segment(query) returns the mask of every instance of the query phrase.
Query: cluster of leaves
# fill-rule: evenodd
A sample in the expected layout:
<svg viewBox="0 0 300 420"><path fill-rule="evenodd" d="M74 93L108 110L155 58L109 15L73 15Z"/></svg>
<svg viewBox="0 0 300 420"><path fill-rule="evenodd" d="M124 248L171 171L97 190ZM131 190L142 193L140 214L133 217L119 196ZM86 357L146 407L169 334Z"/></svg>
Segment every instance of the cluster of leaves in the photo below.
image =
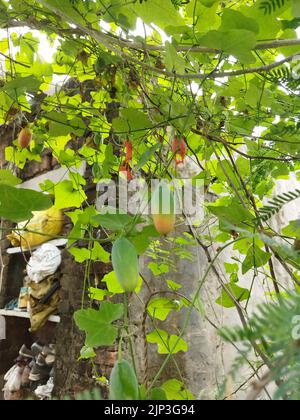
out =
<svg viewBox="0 0 300 420"><path fill-rule="evenodd" d="M153 328L146 336L148 345L156 345L159 354L166 355L164 367L181 352L189 351L184 331L170 331L160 326L171 314L189 312L196 309L201 287L184 295L183 286L171 278L177 267L170 253L165 250L151 221L126 214L107 215L98 212L89 192L97 183L127 175L134 179L141 175L148 183L151 178L176 178L180 176L180 165L174 165L173 133L186 139L186 162L198 162L190 177L203 180L206 192L218 196L214 202L205 202L205 221L209 229L205 231L190 229L182 236L165 239L179 260L191 260L190 246L198 242L208 253L209 270L213 268L210 245L215 242L221 250L233 242L232 257L224 266L226 273L216 305L247 311L253 285L245 274L253 273L254 281L259 273L275 287L274 294L285 299L273 269L273 259L287 268L287 273L298 288L300 257L292 242L300 239L299 219L294 220L280 231L274 232L268 224L269 219L298 195L298 191L271 201L271 207L264 207L264 198L271 198L277 179L287 179L292 172L299 178L299 114L300 102L297 84L290 81L296 75L298 46L296 40L300 14L298 1L252 1L226 2L215 0L165 1L153 0L131 2L127 0L63 1L3 0L0 4L0 28L12 27L9 33L1 31L0 125L13 132L13 141L5 145L5 160L21 178L29 162L42 162L43 150L48 149L61 167L65 168L68 178L55 183L48 178L40 187L45 194L15 188L20 181L7 170L0 171L0 216L15 222L30 218L33 211L49 208L53 198L56 208L67 209L73 225L68 244L75 261L86 266L83 302L88 294L92 303L88 309L83 308L75 314L76 323L86 334L86 342L81 354L82 359L94 359L97 347L114 345L120 337L131 340L126 297L114 270L94 285L91 281L91 267L95 262L110 263L110 244L120 237L126 237L134 246L138 255L146 254L150 258L149 269L164 288L143 305ZM192 398L181 377L163 385L169 398ZM28 148L20 148L16 139L23 124L32 124L33 140ZM288 56L286 73L276 62L276 53ZM42 57L45 42L53 51L53 57ZM110 302L116 296L125 295L124 304ZM88 168L89 179L79 174L83 166ZM139 294L144 282L141 278L134 293ZM134 31L141 19L144 30ZM129 140L132 149L129 156L125 146ZM155 380L159 380L164 369L160 369Z"/></svg>

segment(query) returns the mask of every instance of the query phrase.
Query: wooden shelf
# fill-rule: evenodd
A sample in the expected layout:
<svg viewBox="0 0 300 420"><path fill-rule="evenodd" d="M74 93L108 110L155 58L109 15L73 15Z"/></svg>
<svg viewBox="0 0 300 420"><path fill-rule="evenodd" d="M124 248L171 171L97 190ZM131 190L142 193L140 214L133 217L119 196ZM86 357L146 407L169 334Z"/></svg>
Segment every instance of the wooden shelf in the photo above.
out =
<svg viewBox="0 0 300 420"><path fill-rule="evenodd" d="M68 241L67 239L57 239L46 242L46 243L51 244L58 247L62 247L66 245ZM30 252L30 250L20 248L21 247L16 247L12 248L8 248L7 251L8 254L16 254L21 253ZM31 251L33 251L40 247L41 245L40 246L31 248Z"/></svg>
<svg viewBox="0 0 300 420"><path fill-rule="evenodd" d="M27 319L29 319L29 316L28 312L21 311L15 310L10 310L0 309L0 316L15 317ZM60 323L60 317L56 315L51 315L48 319L49 322L58 323Z"/></svg>

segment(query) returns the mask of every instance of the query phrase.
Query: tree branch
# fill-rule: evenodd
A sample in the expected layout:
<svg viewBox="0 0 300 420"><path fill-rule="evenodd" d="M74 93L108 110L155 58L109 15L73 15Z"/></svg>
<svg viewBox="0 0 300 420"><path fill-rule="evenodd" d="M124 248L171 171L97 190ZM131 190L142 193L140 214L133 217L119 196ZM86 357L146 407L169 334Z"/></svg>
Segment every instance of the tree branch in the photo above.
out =
<svg viewBox="0 0 300 420"><path fill-rule="evenodd" d="M254 73L266 72L281 66L285 63L293 61L293 59L299 54L295 54L275 63L268 65L246 69L237 70L229 72L213 72L205 74L203 73L193 73L179 74L157 68L142 62L117 48L116 46L124 48L133 48L135 44L107 35L102 32L84 26L59 9L47 3L47 1L43 0L40 3L61 18L74 25L86 35L90 36L98 42L102 44L110 51L120 56L125 59L143 67L145 69L157 74L160 74L166 77L189 80L199 80L212 79L237 76ZM213 49L211 52L219 52ZM277 47L279 41L276 41ZM274 45L275 41L273 43L269 45ZM298 40L300 46L300 40Z"/></svg>
<svg viewBox="0 0 300 420"><path fill-rule="evenodd" d="M153 52L165 52L165 45L155 45L144 42L136 42L117 37L110 33L105 33L99 30L97 30L98 35L104 38L108 41L116 44L123 48ZM275 49L293 46L300 46L300 39L278 39L265 42L258 42L253 49L253 51L258 50L262 50ZM194 45L184 45L180 44L174 47L178 52L209 53L213 53L217 54L222 52L221 50L193 44ZM13 27L24 27L33 25L43 30L43 26L51 24L51 22L46 20L33 22L30 20L26 22L15 20L10 21L6 26L6 28ZM74 34L83 35L86 33L82 29L76 28L63 29L59 28L60 32L72 33ZM40 3L58 15L60 11L57 8L54 12L54 7L48 4L44 1L40 1ZM65 17L65 19L70 20Z"/></svg>
<svg viewBox="0 0 300 420"><path fill-rule="evenodd" d="M24 63L18 61L8 56L1 52L0 51L0 55L14 63L27 68L30 68L30 66Z"/></svg>
<svg viewBox="0 0 300 420"><path fill-rule="evenodd" d="M261 156L250 155L237 149L230 144L232 143L225 142L227 141L220 137L213 136L210 134L205 133L194 128L190 130L195 134L197 134L203 137L212 142L216 142L221 143L227 148L227 147L233 151L244 157L248 159L257 160L265 160L276 161L285 162L300 161L300 157L294 157L289 156L284 158L278 158L270 156Z"/></svg>
<svg viewBox="0 0 300 420"><path fill-rule="evenodd" d="M270 384L270 381L271 383L273 379L271 373L269 372L266 374L265 374L261 381L253 383L252 385L252 389L246 397L246 400L251 401L256 400L262 392L266 386Z"/></svg>

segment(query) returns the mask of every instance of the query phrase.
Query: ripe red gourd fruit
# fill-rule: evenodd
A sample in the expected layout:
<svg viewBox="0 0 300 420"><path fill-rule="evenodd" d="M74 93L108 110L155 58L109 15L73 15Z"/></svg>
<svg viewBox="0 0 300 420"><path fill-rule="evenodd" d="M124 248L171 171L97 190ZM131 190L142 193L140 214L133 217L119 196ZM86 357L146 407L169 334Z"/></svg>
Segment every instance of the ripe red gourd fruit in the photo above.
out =
<svg viewBox="0 0 300 420"><path fill-rule="evenodd" d="M151 202L151 208L153 220L156 230L162 235L166 235L173 231L175 224L176 217L175 216L175 204L174 195L169 186L165 181L161 181L155 190L152 195Z"/></svg>
<svg viewBox="0 0 300 420"><path fill-rule="evenodd" d="M126 163L128 163L132 161L133 157L133 143L132 145L131 141L127 140L125 143L126 153Z"/></svg>
<svg viewBox="0 0 300 420"><path fill-rule="evenodd" d="M186 156L187 151L187 147L185 138L184 137L180 139L177 137L175 137L172 144L172 151L174 155L174 160L175 158L176 165L182 164L183 163ZM180 157L180 159L177 158Z"/></svg>
<svg viewBox="0 0 300 420"><path fill-rule="evenodd" d="M33 135L32 130L28 127L26 127L22 129L20 133L19 132L18 141L19 147L23 149L27 148L30 144L32 140Z"/></svg>
<svg viewBox="0 0 300 420"><path fill-rule="evenodd" d="M132 175L132 170L129 164L125 162L120 166L119 172L124 174L128 181L132 181L134 178L133 173Z"/></svg>

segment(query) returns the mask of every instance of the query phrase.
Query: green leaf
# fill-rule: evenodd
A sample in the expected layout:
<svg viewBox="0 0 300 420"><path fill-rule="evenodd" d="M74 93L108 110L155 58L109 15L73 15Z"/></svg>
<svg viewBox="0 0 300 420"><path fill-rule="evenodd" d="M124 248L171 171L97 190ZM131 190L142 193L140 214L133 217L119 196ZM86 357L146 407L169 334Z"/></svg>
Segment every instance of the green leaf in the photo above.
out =
<svg viewBox="0 0 300 420"><path fill-rule="evenodd" d="M39 184L40 189L45 192L49 194L54 195L54 189L55 183L54 183L50 180L45 180L45 181Z"/></svg>
<svg viewBox="0 0 300 420"><path fill-rule="evenodd" d="M214 5L216 3L221 1L219 0L200 0L200 3L207 7L210 7Z"/></svg>
<svg viewBox="0 0 300 420"><path fill-rule="evenodd" d="M160 275L168 273L170 270L170 268L168 264L160 263L156 263L152 261L148 265L149 269L150 269L154 276L160 276Z"/></svg>
<svg viewBox="0 0 300 420"><path fill-rule="evenodd" d="M53 112L46 114L45 117L49 122L49 135L52 137L66 136L72 132L71 128L69 123L67 114L63 113L55 112L53 110Z"/></svg>
<svg viewBox="0 0 300 420"><path fill-rule="evenodd" d="M74 225L78 222L82 225L86 227L90 225L94 227L98 227L98 224L93 222L93 217L98 214L96 210L93 206L89 206L83 210L77 209L74 211L70 212L66 212L66 215L71 218L72 222Z"/></svg>
<svg viewBox="0 0 300 420"><path fill-rule="evenodd" d="M218 30L225 31L229 31L233 29L241 30L245 30L253 32L256 34L259 32L259 25L255 20L244 15L240 12L232 9L225 9L222 16L222 22L221 26Z"/></svg>
<svg viewBox="0 0 300 420"><path fill-rule="evenodd" d="M49 135L52 137L58 137L65 136L69 134L73 133L79 136L83 135L86 128L84 123L81 118L77 117L70 119L67 114L53 111L45 115L45 118L49 120Z"/></svg>
<svg viewBox="0 0 300 420"><path fill-rule="evenodd" d="M226 270L226 273L233 274L233 273L237 273L239 269L239 268L238 264L234 264L226 263L225 261L224 266Z"/></svg>
<svg viewBox="0 0 300 420"><path fill-rule="evenodd" d="M257 246L255 245L250 248L244 261L243 260L242 269L242 274L246 274L251 268L256 267L256 268L264 266L270 259L272 254L263 251Z"/></svg>
<svg viewBox="0 0 300 420"><path fill-rule="evenodd" d="M50 197L42 193L37 192L32 190L24 189L20 189L10 186L11 185L0 184L0 216L8 220L15 222L19 222L29 220L33 217L32 211L38 211L45 210L49 208L53 205Z"/></svg>
<svg viewBox="0 0 300 420"><path fill-rule="evenodd" d="M2 91L6 92L12 97L18 98L19 95L20 97L23 93L28 92L33 92L37 91L40 86L42 82L42 81L33 76L28 76L24 77L18 77L11 81L7 82L4 86L5 87L0 88L0 92Z"/></svg>
<svg viewBox="0 0 300 420"><path fill-rule="evenodd" d="M167 280L167 282L168 288L174 291L178 291L179 290L183 287L182 285L175 282L171 280Z"/></svg>
<svg viewBox="0 0 300 420"><path fill-rule="evenodd" d="M82 263L88 260L97 261L101 261L107 264L110 260L110 254L104 250L104 248L97 242L95 242L93 247L90 251L86 248L73 248L69 249L69 251L74 257L76 262L81 263Z"/></svg>
<svg viewBox="0 0 300 420"><path fill-rule="evenodd" d="M286 236L293 237L300 239L300 219L298 219L296 220L290 221L289 225L282 229L282 234Z"/></svg>
<svg viewBox="0 0 300 420"><path fill-rule="evenodd" d="M185 67L185 60L180 56L175 48L171 43L167 41L165 45L166 49L165 56L165 61L167 70L171 72L184 73Z"/></svg>
<svg viewBox="0 0 300 420"><path fill-rule="evenodd" d="M90 259L91 259L91 251L90 251L86 248L73 248L69 249L70 254L74 256L76 262L81 263L82 263Z"/></svg>
<svg viewBox="0 0 300 420"><path fill-rule="evenodd" d="M147 308L149 313L152 317L156 318L162 321L166 320L169 314L173 309L177 309L178 311L179 306L173 300L166 298L153 298L149 303Z"/></svg>
<svg viewBox="0 0 300 420"><path fill-rule="evenodd" d="M117 279L116 275L117 274L113 271L103 277L102 281L107 284L106 285L107 288L110 293L117 294L125 293L124 289L122 288Z"/></svg>
<svg viewBox="0 0 300 420"><path fill-rule="evenodd" d="M188 344L183 339L178 337L177 335L173 335L169 336L169 334L165 331L160 329L156 329L151 333L147 335L147 341L152 344L157 344L158 348L158 354L175 354L181 351L186 352L188 349Z"/></svg>
<svg viewBox="0 0 300 420"><path fill-rule="evenodd" d="M243 207L242 205L235 201L230 203L226 205L222 205L222 201L218 201L213 204L207 206L210 212L217 216L220 220L224 220L231 224L232 226L236 226L240 225L245 226L245 223L254 219L254 216Z"/></svg>
<svg viewBox="0 0 300 420"><path fill-rule="evenodd" d="M134 225L135 220L132 216L125 214L112 214L108 213L106 214L98 214L97 216L93 217L93 221L103 228L114 231L118 231L126 229L126 228Z"/></svg>
<svg viewBox="0 0 300 420"><path fill-rule="evenodd" d="M300 18L300 4L299 0L292 0L292 8L293 16L298 18L299 16Z"/></svg>
<svg viewBox="0 0 300 420"><path fill-rule="evenodd" d="M251 169L249 160L241 156L239 156L236 161L236 166L243 178L249 177L251 174Z"/></svg>
<svg viewBox="0 0 300 420"><path fill-rule="evenodd" d="M159 237L159 235L157 231L154 226L155 225L150 225L143 228L142 231L136 231L133 235L135 236L130 236L129 238L136 248L138 255L141 255L145 253L153 239L154 238Z"/></svg>
<svg viewBox="0 0 300 420"><path fill-rule="evenodd" d="M55 195L55 206L60 209L74 207L80 207L82 203L88 198L81 187L80 190L75 190L73 187L73 182L66 180L59 183L54 187Z"/></svg>
<svg viewBox="0 0 300 420"><path fill-rule="evenodd" d="M216 169L216 174L220 183L221 181L225 182L231 186L233 184L237 189L240 186L238 177L237 176L232 167L231 163L227 160L223 160L219 162L218 163ZM226 176L225 174L226 171Z"/></svg>
<svg viewBox="0 0 300 420"><path fill-rule="evenodd" d="M165 390L162 388L153 388L150 395L149 400L154 401L165 401L168 399Z"/></svg>
<svg viewBox="0 0 300 420"><path fill-rule="evenodd" d="M21 183L22 182L21 179L20 179L14 175L13 174L10 170L0 170L0 184L4 184L12 186L15 186Z"/></svg>
<svg viewBox="0 0 300 420"><path fill-rule="evenodd" d="M146 165L158 149L159 149L163 146L159 143L158 143L153 146L149 148L144 152L140 158L139 163L138 161L137 169L141 169L144 165Z"/></svg>
<svg viewBox="0 0 300 420"><path fill-rule="evenodd" d="M249 299L250 295L250 291L247 289L239 287L236 283L230 283L225 286L236 299L239 302L241 302ZM221 295L216 301L217 304L223 307L227 308L231 308L235 307L235 304L233 300L229 294L223 289L222 290Z"/></svg>
<svg viewBox="0 0 300 420"><path fill-rule="evenodd" d="M106 283L107 288L110 293L115 294L121 294L125 293L125 291L119 283L117 279L116 275L117 274L113 271L103 277L102 282ZM140 277L139 276L138 284L135 290L136 295L140 292L143 282L142 278Z"/></svg>
<svg viewBox="0 0 300 420"><path fill-rule="evenodd" d="M114 165L116 165L116 158L114 155L114 153L113 148L111 143L109 143L106 148L105 151L105 159L104 159L102 168L103 170L103 177L109 179L110 177L110 172Z"/></svg>
<svg viewBox="0 0 300 420"><path fill-rule="evenodd" d="M205 46L216 49L219 49L225 52L234 56L243 63L247 64L255 62L255 58L252 52L256 44L256 37L254 33L248 30L240 29L231 29L225 32L219 31L211 31L206 34L200 41L203 46Z"/></svg>
<svg viewBox="0 0 300 420"><path fill-rule="evenodd" d="M86 347L92 347L109 346L114 344L118 334L118 329L111 323L121 318L124 312L124 308L123 304L114 304L108 301L104 301L98 310L90 309L84 309L77 311L74 315L75 322L79 329L86 333Z"/></svg>
<svg viewBox="0 0 300 420"><path fill-rule="evenodd" d="M96 261L100 261L105 263L109 263L110 261L110 254L106 251L104 249L99 243L100 242L95 242L92 251L92 260Z"/></svg>
<svg viewBox="0 0 300 420"><path fill-rule="evenodd" d="M145 113L142 112L137 109L132 108L123 109L120 113L120 117L114 120L112 125L116 133L124 137L130 134L133 139L139 139L148 132L148 130L152 129L153 125Z"/></svg>
<svg viewBox="0 0 300 420"><path fill-rule="evenodd" d="M97 356L93 348L91 347L83 346L80 352L80 358L78 359L83 360L91 359Z"/></svg>
<svg viewBox="0 0 300 420"><path fill-rule="evenodd" d="M152 0L150 1L146 1L134 4L134 9L133 13L138 15L145 23L149 24L154 23L163 29L170 25L184 25L184 21L180 14L174 7L171 0L164 0L163 2L159 0Z"/></svg>
<svg viewBox="0 0 300 420"><path fill-rule="evenodd" d="M167 381L163 384L161 388L163 389L166 394L168 400L195 400L194 396L190 391L186 389L184 383L176 379L172 379Z"/></svg>
<svg viewBox="0 0 300 420"><path fill-rule="evenodd" d="M63 4L60 0L47 0L46 4L52 6L59 11L60 11L68 16L69 16L74 20L81 24L86 24L85 20L82 15L77 9L74 5L75 2L70 0L64 0Z"/></svg>
<svg viewBox="0 0 300 420"><path fill-rule="evenodd" d="M17 150L13 147L6 147L5 152L5 159L10 162L14 163L18 168L23 169L28 161L30 161L34 160L38 162L41 162L41 156L32 152L28 149Z"/></svg>
<svg viewBox="0 0 300 420"><path fill-rule="evenodd" d="M91 300L94 300L103 301L105 297L110 295L110 294L107 290L95 288L94 287L90 287L88 290L89 292L89 296Z"/></svg>

